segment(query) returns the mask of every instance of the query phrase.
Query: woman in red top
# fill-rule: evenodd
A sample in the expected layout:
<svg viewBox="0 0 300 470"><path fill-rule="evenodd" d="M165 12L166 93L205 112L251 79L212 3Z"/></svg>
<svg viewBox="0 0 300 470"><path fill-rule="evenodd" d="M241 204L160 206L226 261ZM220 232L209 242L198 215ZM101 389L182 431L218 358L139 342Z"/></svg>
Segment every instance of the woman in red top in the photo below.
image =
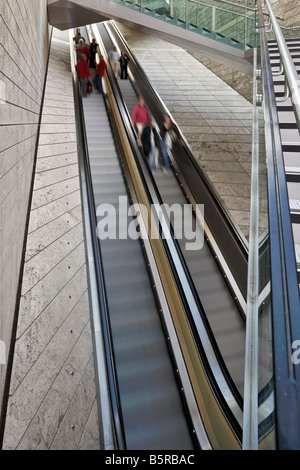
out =
<svg viewBox="0 0 300 470"><path fill-rule="evenodd" d="M77 53L80 58L80 54L82 54L86 55L86 56L89 61L90 57L90 48L89 44L85 43L85 41L81 39L80 39L77 47L76 48Z"/></svg>
<svg viewBox="0 0 300 470"><path fill-rule="evenodd" d="M102 79L105 74L107 66L105 61L104 60L102 55L100 55L99 58L100 58L100 62L99 63L95 62L96 68L96 76L93 81L98 90L98 92L102 94L103 92L103 90Z"/></svg>
<svg viewBox="0 0 300 470"><path fill-rule="evenodd" d="M89 66L87 61L87 57L83 54L82 54L76 66L81 85L83 97L87 97L88 85L91 77L90 72Z"/></svg>
<svg viewBox="0 0 300 470"><path fill-rule="evenodd" d="M143 97L139 97L138 102L134 108L132 114L132 123L133 127L135 125L137 129L138 133L138 145L141 145L141 137L144 127L146 127L150 118L148 110L146 106L145 105Z"/></svg>

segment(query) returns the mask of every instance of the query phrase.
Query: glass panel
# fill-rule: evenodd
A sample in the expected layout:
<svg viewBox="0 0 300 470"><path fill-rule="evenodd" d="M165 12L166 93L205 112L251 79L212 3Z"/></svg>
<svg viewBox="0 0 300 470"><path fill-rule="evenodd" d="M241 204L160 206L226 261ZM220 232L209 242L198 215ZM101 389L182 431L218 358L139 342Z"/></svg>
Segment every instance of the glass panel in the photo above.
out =
<svg viewBox="0 0 300 470"><path fill-rule="evenodd" d="M122 0L125 6L135 5L145 9L144 11L154 11L161 15L161 19L165 20L165 14L188 25L199 27L211 32L216 32L224 37L229 37L241 43L251 47L255 47L255 18L256 14L254 10L255 4L255 0L245 0L243 4L239 4L225 0L205 0L201 1L195 0Z"/></svg>
<svg viewBox="0 0 300 470"><path fill-rule="evenodd" d="M213 10L211 6L204 4L196 4L192 1L187 3L187 17L186 15L187 22L193 26L200 27L209 31L214 31L213 20Z"/></svg>

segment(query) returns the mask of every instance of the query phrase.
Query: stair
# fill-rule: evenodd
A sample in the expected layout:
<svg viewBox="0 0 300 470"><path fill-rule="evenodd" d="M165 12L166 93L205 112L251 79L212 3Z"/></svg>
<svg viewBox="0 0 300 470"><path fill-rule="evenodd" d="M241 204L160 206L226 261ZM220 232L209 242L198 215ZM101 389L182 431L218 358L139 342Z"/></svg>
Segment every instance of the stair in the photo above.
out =
<svg viewBox="0 0 300 470"><path fill-rule="evenodd" d="M279 125L281 134L282 146L289 200L291 218L295 247L295 252L297 255L297 264L298 276L300 280L299 246L300 248L300 138L299 127L296 120L291 99L289 98L285 101L278 101L277 106ZM293 61L300 77L300 39L287 39L286 42ZM280 56L276 42L273 40L268 43L271 62L272 72L277 73L280 67ZM275 95L278 100L284 96L284 83L285 79L284 75L274 75L273 79Z"/></svg>
<svg viewBox="0 0 300 470"><path fill-rule="evenodd" d="M215 31L212 30L213 14L213 9L215 5L208 0L199 4L191 4L187 10L181 4L174 2L174 12L172 17L169 4L163 0L133 1L135 0L109 0L112 2L139 11L145 15L159 19L165 22L220 42L230 46L241 50L245 50L255 46L256 41L255 28L255 18L248 16L247 21L248 25L247 38L245 36L245 21L241 14L245 10L224 12L225 8L229 8L225 3L222 7L222 11L218 7L215 11L218 18L218 23ZM232 8L239 9L238 5Z"/></svg>

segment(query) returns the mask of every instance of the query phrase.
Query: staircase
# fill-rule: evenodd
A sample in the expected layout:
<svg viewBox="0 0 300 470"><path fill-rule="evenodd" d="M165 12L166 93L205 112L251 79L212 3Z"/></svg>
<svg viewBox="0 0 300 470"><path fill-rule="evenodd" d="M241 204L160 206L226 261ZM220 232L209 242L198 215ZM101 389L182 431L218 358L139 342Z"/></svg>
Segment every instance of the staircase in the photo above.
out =
<svg viewBox="0 0 300 470"><path fill-rule="evenodd" d="M222 0L213 1L211 0L198 1L190 0L173 0L169 2L162 0L109 0L112 2L121 5L176 26L241 50L246 50L256 45L255 25L256 15L254 9L245 10L243 6L236 3L228 4L222 3Z"/></svg>
<svg viewBox="0 0 300 470"><path fill-rule="evenodd" d="M282 142L282 146L284 158L286 179L287 183L290 207L291 219L293 231L298 275L300 281L300 138L299 129L293 109L291 98L286 100L277 102L277 109ZM268 41L273 76L273 80L276 98L280 100L284 97L285 83L285 79L284 75L276 75L280 68L279 53L276 41ZM287 39L286 42L294 64L300 76L300 39Z"/></svg>

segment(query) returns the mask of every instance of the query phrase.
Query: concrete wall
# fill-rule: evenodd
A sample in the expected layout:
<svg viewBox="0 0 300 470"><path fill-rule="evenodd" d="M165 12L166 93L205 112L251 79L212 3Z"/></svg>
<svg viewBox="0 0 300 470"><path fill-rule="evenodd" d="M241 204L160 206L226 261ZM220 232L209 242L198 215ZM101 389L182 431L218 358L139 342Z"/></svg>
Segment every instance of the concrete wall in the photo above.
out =
<svg viewBox="0 0 300 470"><path fill-rule="evenodd" d="M188 51L189 53L219 77L226 83L235 90L242 96L250 102L252 102L253 94L253 81L251 76L244 74L233 69L229 67L215 62L209 59L194 51Z"/></svg>
<svg viewBox="0 0 300 470"><path fill-rule="evenodd" d="M19 279L26 220L29 199L41 105L48 53L49 33L46 0L1 0L0 5L0 155L0 340L2 354L6 346L6 357L9 349ZM0 357L0 405L2 402L3 388L6 371L6 366L2 364L6 358Z"/></svg>

